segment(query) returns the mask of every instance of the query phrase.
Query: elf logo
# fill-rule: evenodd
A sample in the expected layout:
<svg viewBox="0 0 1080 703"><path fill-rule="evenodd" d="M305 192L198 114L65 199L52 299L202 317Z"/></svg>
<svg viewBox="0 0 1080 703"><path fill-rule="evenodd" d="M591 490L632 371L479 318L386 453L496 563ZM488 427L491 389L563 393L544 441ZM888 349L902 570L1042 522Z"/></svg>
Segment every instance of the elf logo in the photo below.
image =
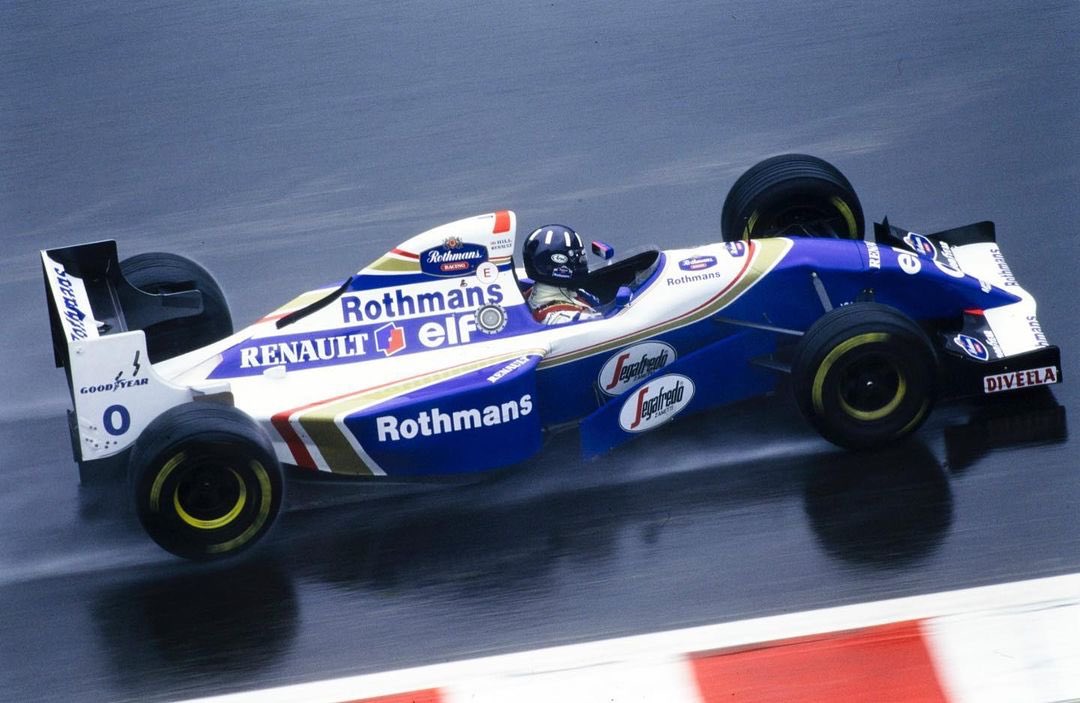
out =
<svg viewBox="0 0 1080 703"><path fill-rule="evenodd" d="M619 351L607 360L598 374L597 382L600 390L606 395L617 396L675 360L676 354L674 348L664 342L650 341L637 344Z"/></svg>
<svg viewBox="0 0 1080 703"><path fill-rule="evenodd" d="M667 374L645 384L630 396L624 403L619 416L620 427L627 432L642 432L660 425L672 419L688 405L694 394L694 383L688 378L679 374Z"/></svg>

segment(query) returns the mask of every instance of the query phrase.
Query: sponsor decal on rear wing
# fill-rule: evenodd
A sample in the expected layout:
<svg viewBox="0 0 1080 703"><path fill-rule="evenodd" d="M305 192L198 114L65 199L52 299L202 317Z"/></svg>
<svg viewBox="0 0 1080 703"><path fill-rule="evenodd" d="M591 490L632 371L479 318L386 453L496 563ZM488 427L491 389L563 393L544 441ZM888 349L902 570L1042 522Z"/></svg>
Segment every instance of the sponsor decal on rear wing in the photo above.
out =
<svg viewBox="0 0 1080 703"><path fill-rule="evenodd" d="M83 281L79 278L67 272L64 266L50 258L46 252L41 252L43 271L50 296L51 308L56 314L56 321L60 325L65 343L98 337L98 324L92 313L90 302Z"/></svg>

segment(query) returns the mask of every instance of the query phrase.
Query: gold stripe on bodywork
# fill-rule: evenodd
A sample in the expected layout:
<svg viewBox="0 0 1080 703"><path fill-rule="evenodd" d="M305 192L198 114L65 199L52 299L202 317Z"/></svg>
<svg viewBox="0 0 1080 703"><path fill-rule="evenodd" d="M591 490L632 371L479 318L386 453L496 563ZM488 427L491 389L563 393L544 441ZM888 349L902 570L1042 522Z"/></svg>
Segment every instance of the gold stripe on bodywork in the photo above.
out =
<svg viewBox="0 0 1080 703"><path fill-rule="evenodd" d="M299 419L300 423L333 473L357 475L375 475L375 472L362 461L334 422L334 415L327 417L321 412L313 412Z"/></svg>
<svg viewBox="0 0 1080 703"><path fill-rule="evenodd" d="M357 454L342 430L334 420L343 413L352 413L391 398L423 389L442 382L456 378L489 366L528 355L543 355L543 349L529 349L510 352L425 374L380 387L360 391L303 412L295 418L315 444L319 452L333 473L364 475L375 475Z"/></svg>
<svg viewBox="0 0 1080 703"><path fill-rule="evenodd" d="M789 239L778 239L753 240L752 245L753 249L751 262L743 273L721 293L697 308L682 315L619 338L607 341L564 354L545 358L539 363L539 368L547 368L575 361L618 348L693 324L714 314L731 304L766 275L781 261L793 244Z"/></svg>
<svg viewBox="0 0 1080 703"><path fill-rule="evenodd" d="M414 273L420 271L420 263L416 260L407 260L387 255L385 255L369 266L364 270L373 271L395 273Z"/></svg>

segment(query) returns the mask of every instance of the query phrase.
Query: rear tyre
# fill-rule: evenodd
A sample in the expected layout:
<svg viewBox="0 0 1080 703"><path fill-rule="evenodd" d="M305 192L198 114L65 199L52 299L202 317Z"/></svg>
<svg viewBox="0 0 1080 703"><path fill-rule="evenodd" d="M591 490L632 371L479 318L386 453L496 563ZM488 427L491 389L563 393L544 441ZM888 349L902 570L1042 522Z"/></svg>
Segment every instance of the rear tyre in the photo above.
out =
<svg viewBox="0 0 1080 703"><path fill-rule="evenodd" d="M159 322L145 329L148 356L151 362L158 362L204 346L232 334L233 324L225 296L211 274L198 264L182 256L161 252L152 252L137 255L121 261L120 266L124 278L135 287L152 294L197 290L202 294L203 311L197 315Z"/></svg>
<svg viewBox="0 0 1080 703"><path fill-rule="evenodd" d="M937 358L929 339L918 325L897 309L874 303L855 303L831 311L818 320L799 341L792 366L792 386L797 404L804 415L823 437L840 446L857 449L884 445L913 433L926 418L935 401L937 384Z"/></svg>
<svg viewBox="0 0 1080 703"><path fill-rule="evenodd" d="M838 169L820 158L799 154L785 154L768 159L753 166L738 179L730 191L723 206L721 227L723 241L781 236L802 236L862 239L865 229L862 207L853 187Z"/></svg>
<svg viewBox="0 0 1080 703"><path fill-rule="evenodd" d="M271 527L281 506L284 489L282 470L265 432L247 415L232 407L205 402L192 402L170 409L154 420L143 432L134 446L129 462L129 477L139 520L153 540L171 553L193 560L211 560L233 555L253 546Z"/></svg>

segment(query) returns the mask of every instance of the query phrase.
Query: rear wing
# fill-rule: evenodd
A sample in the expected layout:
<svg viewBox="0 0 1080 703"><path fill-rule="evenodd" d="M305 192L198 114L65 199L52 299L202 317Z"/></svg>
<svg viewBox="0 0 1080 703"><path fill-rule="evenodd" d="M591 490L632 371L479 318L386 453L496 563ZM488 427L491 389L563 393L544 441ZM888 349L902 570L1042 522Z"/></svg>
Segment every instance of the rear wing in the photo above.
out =
<svg viewBox="0 0 1080 703"><path fill-rule="evenodd" d="M125 280L121 272L115 242L110 240L40 252L56 367L64 367L74 408L69 414L74 458L80 463L115 456L129 447L149 423L166 409L192 399L199 392L172 384L154 372L147 355L144 328L161 321L196 314L202 310L202 296L198 291L152 294L140 290Z"/></svg>
<svg viewBox="0 0 1080 703"><path fill-rule="evenodd" d="M70 343L148 327L162 321L202 313L202 294L195 290L152 294L141 290L130 284L122 275L116 243L113 239L74 246L41 251L43 271L46 286L55 361L57 367L68 367Z"/></svg>

